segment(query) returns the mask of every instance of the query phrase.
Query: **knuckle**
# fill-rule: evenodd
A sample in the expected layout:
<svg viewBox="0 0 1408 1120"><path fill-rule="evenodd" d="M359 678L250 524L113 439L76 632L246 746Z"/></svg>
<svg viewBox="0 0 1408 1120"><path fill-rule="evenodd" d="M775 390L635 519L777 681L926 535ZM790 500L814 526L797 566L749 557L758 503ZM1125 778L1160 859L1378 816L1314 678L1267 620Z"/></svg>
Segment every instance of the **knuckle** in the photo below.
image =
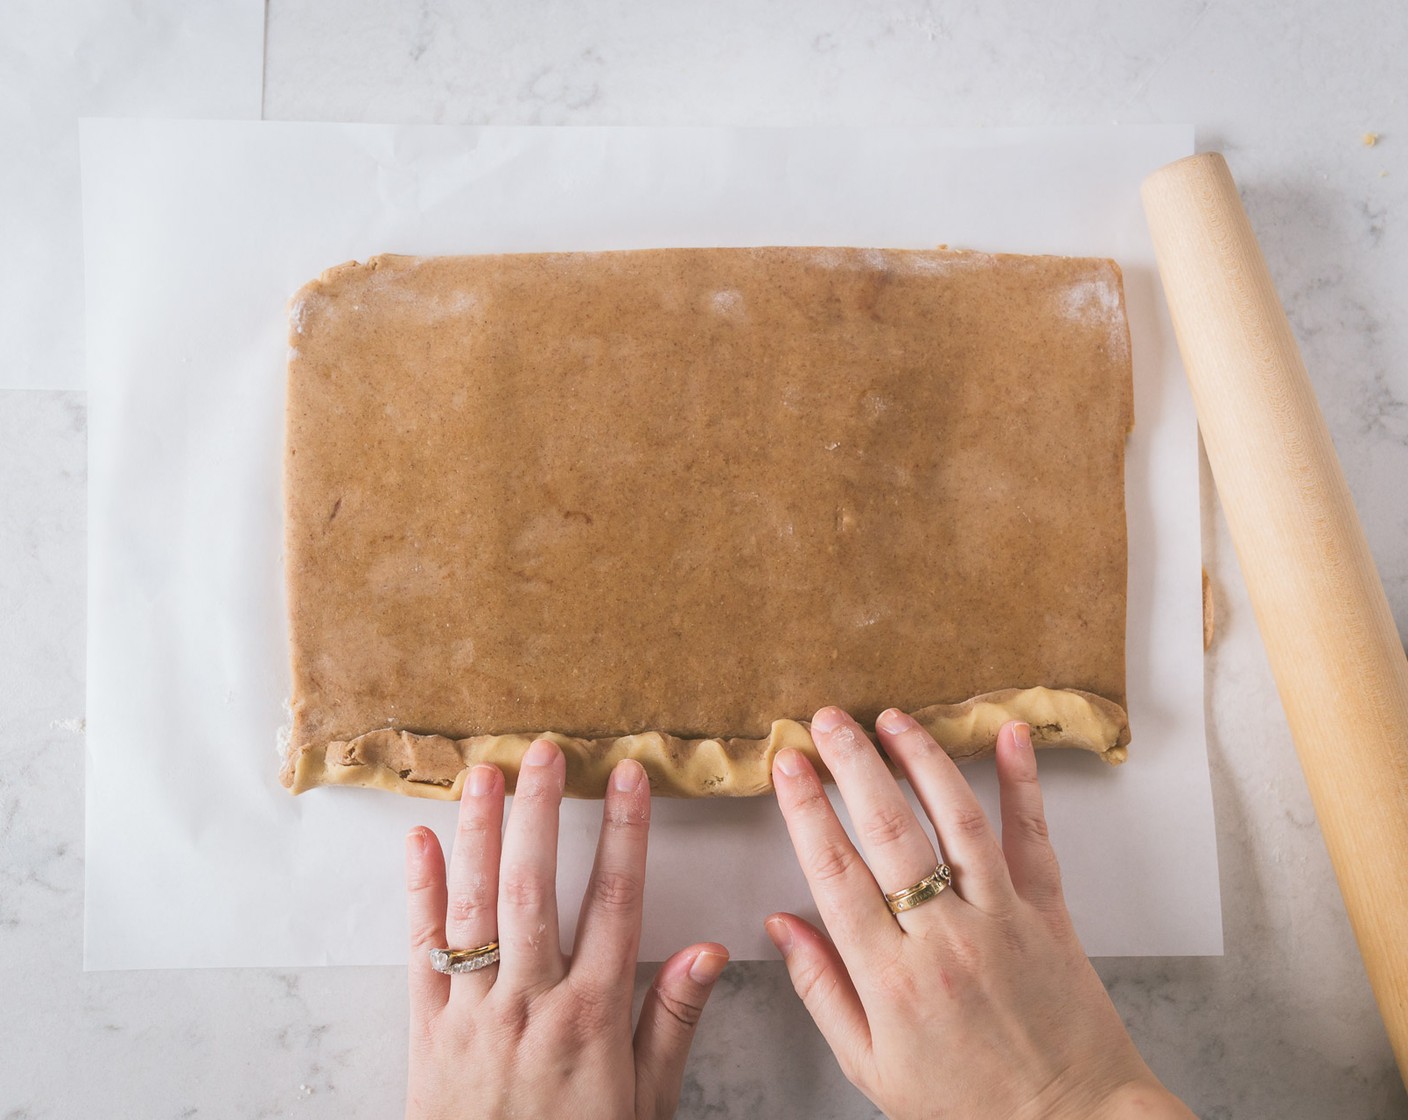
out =
<svg viewBox="0 0 1408 1120"><path fill-rule="evenodd" d="M482 881L482 876L480 880L452 895L448 904L448 917L452 922L467 924L487 914L492 913L495 908L495 898L487 883Z"/></svg>
<svg viewBox="0 0 1408 1120"><path fill-rule="evenodd" d="M526 988L494 1000L492 1020L494 1034L500 1043L510 1044L524 1037L528 1032L532 1015L532 1003L540 994Z"/></svg>
<svg viewBox="0 0 1408 1120"><path fill-rule="evenodd" d="M984 975L989 953L989 949L982 941L968 934L957 932L948 937L947 954L952 964L951 977L953 973L964 975Z"/></svg>
<svg viewBox="0 0 1408 1120"><path fill-rule="evenodd" d="M1050 837L1048 824L1043 812L1038 809L1018 811L1014 823L1019 832L1032 839L1038 840L1045 844L1049 844Z"/></svg>
<svg viewBox="0 0 1408 1120"><path fill-rule="evenodd" d="M950 833L968 840L977 840L985 837L989 831L989 825L986 816L979 806L971 806L955 811L946 818L944 823Z"/></svg>
<svg viewBox="0 0 1408 1120"><path fill-rule="evenodd" d="M703 1004L692 1000L677 992L665 987L657 985L654 989L654 995L662 1012L684 1030L692 1030L698 1024L703 1012Z"/></svg>
<svg viewBox="0 0 1408 1120"><path fill-rule="evenodd" d="M496 836L499 828L481 815L462 815L459 819L457 825L458 835L466 840L472 850L477 850L485 846L486 841L492 832Z"/></svg>
<svg viewBox="0 0 1408 1120"><path fill-rule="evenodd" d="M1008 920L999 924L1000 943L1002 948L1010 958L1018 959L1029 954L1031 948L1029 928L1026 924Z"/></svg>
<svg viewBox="0 0 1408 1120"><path fill-rule="evenodd" d="M550 803L556 803L561 797L561 786L552 774L541 774L528 777L520 775L513 794L514 806L539 806Z"/></svg>
<svg viewBox="0 0 1408 1120"><path fill-rule="evenodd" d="M1008 929L1020 920L1024 903L1013 893L1000 892L998 897L986 900L981 908L983 914L1001 930Z"/></svg>
<svg viewBox="0 0 1408 1120"><path fill-rule="evenodd" d="M872 812L861 823L860 827L863 838L872 845L879 847L888 847L907 839L911 836L916 823L914 816L907 806L887 805Z"/></svg>
<svg viewBox="0 0 1408 1120"><path fill-rule="evenodd" d="M636 876L626 871L602 871L592 882L592 903L597 909L609 913L618 914L631 912L640 904L643 894L643 885Z"/></svg>
<svg viewBox="0 0 1408 1120"><path fill-rule="evenodd" d="M1053 860L1027 889L1026 894L1030 902L1039 912L1056 914L1064 920L1068 919L1068 911L1065 901L1059 868Z"/></svg>
<svg viewBox="0 0 1408 1120"><path fill-rule="evenodd" d="M1041 788L1036 765L1034 759L1030 765L1023 764L1010 769L1006 776L1006 780L1015 791L1025 796L1032 797L1039 797Z"/></svg>
<svg viewBox="0 0 1408 1120"><path fill-rule="evenodd" d="M610 988L600 992L590 987L576 990L571 1002L569 1017L575 1036L590 1039L604 1037L621 1025L623 1006L628 1017L629 1007L616 998L617 990Z"/></svg>
<svg viewBox="0 0 1408 1120"><path fill-rule="evenodd" d="M512 868L505 872L500 888L500 896L503 902L516 910L529 911L539 911L545 909L551 897L555 899L555 887L530 868Z"/></svg>
<svg viewBox="0 0 1408 1120"><path fill-rule="evenodd" d="M833 840L823 843L813 854L810 862L813 878L819 882L828 883L839 881L850 875L857 863L858 857L848 843Z"/></svg>
<svg viewBox="0 0 1408 1120"><path fill-rule="evenodd" d="M417 949L435 946L440 938L438 925L433 920L422 920L414 923L411 928L410 937L410 944Z"/></svg>
<svg viewBox="0 0 1408 1120"><path fill-rule="evenodd" d="M793 984L798 996L807 1007L814 1007L825 1002L836 987L837 979L830 971L824 962L815 961L802 965L793 975Z"/></svg>
<svg viewBox="0 0 1408 1120"><path fill-rule="evenodd" d="M799 784L803 787L793 794L792 809L794 813L802 815L818 815L825 816L833 812L830 801L819 782L812 780Z"/></svg>
<svg viewBox="0 0 1408 1120"><path fill-rule="evenodd" d="M645 808L641 809L627 805L611 804L607 806L604 820L606 825L612 832L630 834L643 833L648 831L649 817L649 806L647 801Z"/></svg>

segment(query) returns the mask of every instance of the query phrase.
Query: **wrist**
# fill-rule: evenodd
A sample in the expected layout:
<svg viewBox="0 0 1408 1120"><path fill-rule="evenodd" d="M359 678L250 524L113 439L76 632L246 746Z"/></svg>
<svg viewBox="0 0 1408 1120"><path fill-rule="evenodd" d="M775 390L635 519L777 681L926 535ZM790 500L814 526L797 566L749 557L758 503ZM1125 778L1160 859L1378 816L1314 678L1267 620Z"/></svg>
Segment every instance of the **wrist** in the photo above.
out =
<svg viewBox="0 0 1408 1120"><path fill-rule="evenodd" d="M1196 1120L1195 1114L1152 1075L1129 1081L1114 1088L1090 1115L1095 1120L1191 1120Z"/></svg>

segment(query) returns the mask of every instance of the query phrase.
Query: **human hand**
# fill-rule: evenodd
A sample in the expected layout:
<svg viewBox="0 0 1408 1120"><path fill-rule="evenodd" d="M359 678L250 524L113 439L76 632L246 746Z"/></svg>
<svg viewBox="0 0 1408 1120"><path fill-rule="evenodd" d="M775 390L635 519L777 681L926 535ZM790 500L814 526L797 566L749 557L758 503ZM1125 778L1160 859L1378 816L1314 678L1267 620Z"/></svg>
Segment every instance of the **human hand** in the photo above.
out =
<svg viewBox="0 0 1408 1120"><path fill-rule="evenodd" d="M406 840L410 922L410 1043L407 1120L475 1120L511 1116L656 1120L674 1115L692 1035L714 982L727 962L727 949L711 942L693 945L665 961L646 997L633 1035L631 1024L633 985L640 930L650 808L649 786L640 763L627 759L615 767L604 802L602 830L570 960L561 952L556 897L556 850L566 762L555 743L538 739L524 757L507 829L502 833L505 782L498 768L479 764L467 775L448 876L438 838L427 828L412 829ZM474 948L497 940L501 963L471 973L446 976L432 969L427 951L434 947Z"/></svg>
<svg viewBox="0 0 1408 1120"><path fill-rule="evenodd" d="M1064 902L1057 861L1049 841L1029 729L1019 722L1004 725L996 742L1002 831L1000 844L972 791L952 760L914 720L893 708L879 716L876 731L887 753L911 782L953 873L952 887L913 909L892 916L883 897L931 875L939 861L933 845L871 741L843 711L825 707L813 718L812 735L856 827L866 859L851 845L809 761L795 749L779 752L772 770L778 797L794 846L830 938L794 914L776 914L766 928L785 959L796 989L850 1081L893 1120L923 1117L1191 1117L1191 1113L1162 1087L1139 1055L1077 939Z"/></svg>

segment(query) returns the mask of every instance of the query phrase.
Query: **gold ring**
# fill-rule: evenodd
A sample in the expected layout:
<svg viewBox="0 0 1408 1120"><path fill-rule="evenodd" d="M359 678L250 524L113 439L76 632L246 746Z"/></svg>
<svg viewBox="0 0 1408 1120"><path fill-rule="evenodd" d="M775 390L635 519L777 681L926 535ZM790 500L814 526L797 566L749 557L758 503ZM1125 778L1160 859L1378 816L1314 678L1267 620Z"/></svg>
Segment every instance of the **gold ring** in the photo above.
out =
<svg viewBox="0 0 1408 1120"><path fill-rule="evenodd" d="M494 941L480 947L471 949L430 948L429 953L432 968L436 971L445 974L462 974L471 972L497 964L500 958L498 941Z"/></svg>
<svg viewBox="0 0 1408 1120"><path fill-rule="evenodd" d="M884 895L889 910L895 915L914 908L936 897L952 884L952 869L945 863L940 862L933 873L911 886L895 892L889 892Z"/></svg>

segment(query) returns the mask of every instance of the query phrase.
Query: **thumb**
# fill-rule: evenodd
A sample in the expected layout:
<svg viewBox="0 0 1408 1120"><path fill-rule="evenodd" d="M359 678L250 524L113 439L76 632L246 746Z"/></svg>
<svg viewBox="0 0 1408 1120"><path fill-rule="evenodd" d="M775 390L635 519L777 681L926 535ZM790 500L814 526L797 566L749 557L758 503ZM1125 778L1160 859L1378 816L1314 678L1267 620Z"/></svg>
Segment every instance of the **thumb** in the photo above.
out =
<svg viewBox="0 0 1408 1120"><path fill-rule="evenodd" d="M673 1117L677 1105L687 1058L694 1032L714 984L728 962L728 949L717 943L701 943L680 951L662 964L642 1005L634 1040L637 1118Z"/></svg>
<svg viewBox="0 0 1408 1120"><path fill-rule="evenodd" d="M796 915L780 913L770 916L765 923L765 930L783 956L795 989L849 1079L858 1085L866 1077L872 1052L870 1030L865 1010L836 947L821 931Z"/></svg>

